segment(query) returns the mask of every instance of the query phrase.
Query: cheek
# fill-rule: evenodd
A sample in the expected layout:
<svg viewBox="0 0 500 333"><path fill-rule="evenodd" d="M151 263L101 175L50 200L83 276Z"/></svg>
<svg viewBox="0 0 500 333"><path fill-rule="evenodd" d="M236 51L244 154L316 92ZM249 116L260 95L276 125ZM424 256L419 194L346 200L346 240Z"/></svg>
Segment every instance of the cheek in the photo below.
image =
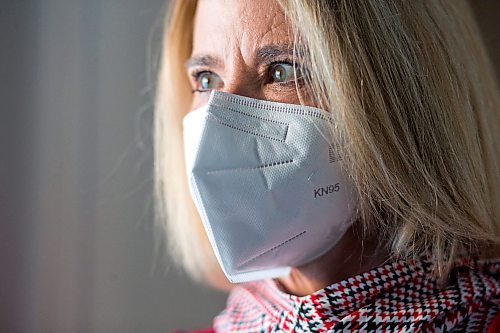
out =
<svg viewBox="0 0 500 333"><path fill-rule="evenodd" d="M301 104L316 107L314 102L309 93L307 93L307 89L299 87L297 91L296 85L286 86L282 86L270 85L263 88L263 93L264 99L272 101L293 104Z"/></svg>
<svg viewBox="0 0 500 333"><path fill-rule="evenodd" d="M191 106L191 110L194 110L203 106L203 105L207 104L210 96L210 92L194 92L193 95Z"/></svg>
<svg viewBox="0 0 500 333"><path fill-rule="evenodd" d="M292 89L264 89L263 95L264 95L266 100L267 100L284 103L295 104L299 104L300 99L296 92L294 88L290 88Z"/></svg>

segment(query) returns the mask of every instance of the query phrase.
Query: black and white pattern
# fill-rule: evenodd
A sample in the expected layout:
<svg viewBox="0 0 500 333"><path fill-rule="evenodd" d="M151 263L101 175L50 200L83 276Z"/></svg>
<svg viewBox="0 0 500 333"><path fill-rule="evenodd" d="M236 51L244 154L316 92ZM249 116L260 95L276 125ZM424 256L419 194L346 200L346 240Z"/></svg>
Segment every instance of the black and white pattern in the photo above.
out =
<svg viewBox="0 0 500 333"><path fill-rule="evenodd" d="M226 308L214 321L215 332L485 332L500 310L500 260L478 261L461 261L452 272L447 286L439 287L437 280L431 275L432 263L424 259L412 261L398 261L381 266L364 273L333 284L308 296L300 297L283 293L274 280L267 280L242 284L235 288L230 294Z"/></svg>

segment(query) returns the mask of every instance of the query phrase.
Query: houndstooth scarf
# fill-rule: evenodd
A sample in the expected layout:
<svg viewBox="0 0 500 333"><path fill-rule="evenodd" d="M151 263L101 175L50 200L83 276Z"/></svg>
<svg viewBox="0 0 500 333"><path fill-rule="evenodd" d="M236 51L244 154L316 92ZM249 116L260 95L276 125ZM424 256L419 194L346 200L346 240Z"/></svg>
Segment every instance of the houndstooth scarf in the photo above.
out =
<svg viewBox="0 0 500 333"><path fill-rule="evenodd" d="M446 287L441 288L431 274L432 264L425 260L405 261L401 260L380 266L367 272L328 286L310 295L302 297L286 294L279 289L275 281L271 279L237 285L229 296L226 309L214 319L214 328L216 332L485 332L499 311L500 305L500 260L478 261L459 264L452 272L449 282Z"/></svg>

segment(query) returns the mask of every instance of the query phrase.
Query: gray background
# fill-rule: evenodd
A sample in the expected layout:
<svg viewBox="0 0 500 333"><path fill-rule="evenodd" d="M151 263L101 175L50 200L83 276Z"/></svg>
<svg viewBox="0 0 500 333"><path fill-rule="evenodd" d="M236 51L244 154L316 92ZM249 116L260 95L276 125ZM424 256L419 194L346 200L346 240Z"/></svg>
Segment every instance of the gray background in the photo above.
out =
<svg viewBox="0 0 500 333"><path fill-rule="evenodd" d="M195 284L155 254L152 215L151 87L148 82L146 61L149 39L156 49L159 41L158 19L164 5L162 0L2 0L0 4L0 152L2 157L0 170L0 332L168 332L174 329L208 327L214 315L222 309L226 296ZM473 1L489 49L496 64L500 64L498 15L500 11L499 1Z"/></svg>

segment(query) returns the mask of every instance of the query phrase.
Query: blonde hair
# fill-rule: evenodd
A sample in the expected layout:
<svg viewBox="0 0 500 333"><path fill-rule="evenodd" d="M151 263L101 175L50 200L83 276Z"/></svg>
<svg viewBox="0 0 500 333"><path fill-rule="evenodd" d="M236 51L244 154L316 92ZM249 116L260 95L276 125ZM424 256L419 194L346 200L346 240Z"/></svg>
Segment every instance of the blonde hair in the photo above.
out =
<svg viewBox="0 0 500 333"><path fill-rule="evenodd" d="M314 99L321 108L335 112L339 120L337 134L350 142L345 159L359 192L360 200L359 214L365 231L388 240L387 247L394 258L415 257L425 253L436 262L436 275L444 278L458 256L497 257L500 244L499 201L500 193L498 136L500 101L492 69L467 2L445 0L423 1L279 0L299 42L307 48L308 76L306 81ZM217 281L222 275L188 191L183 159L181 128L181 118L189 109L192 96L184 65L191 52L193 23L197 1L178 0L173 3L167 19L157 90L155 121L155 189L157 208L157 220L165 229L173 255L195 279Z"/></svg>

